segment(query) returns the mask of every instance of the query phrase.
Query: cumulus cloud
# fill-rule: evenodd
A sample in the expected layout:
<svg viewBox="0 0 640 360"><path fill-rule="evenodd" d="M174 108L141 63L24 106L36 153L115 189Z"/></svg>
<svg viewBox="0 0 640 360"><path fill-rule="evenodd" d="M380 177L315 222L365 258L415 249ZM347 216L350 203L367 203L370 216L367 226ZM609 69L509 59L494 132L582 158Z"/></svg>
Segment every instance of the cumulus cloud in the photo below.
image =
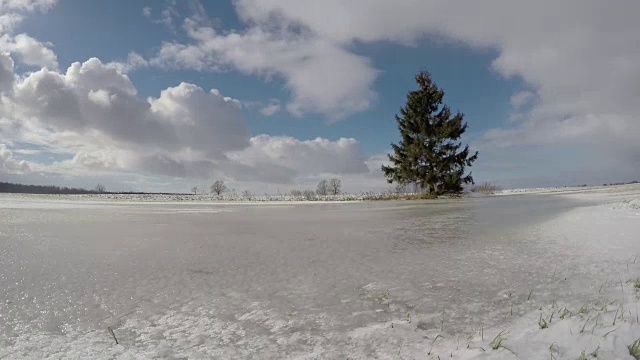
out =
<svg viewBox="0 0 640 360"><path fill-rule="evenodd" d="M21 77L14 76L12 58L3 53L0 57L0 84L6 90L2 99L2 120L0 124L0 138L7 137L15 141L38 145L50 152L57 152L71 157L49 164L32 164L37 172L85 175L90 172L107 173L115 171L130 171L175 177L208 178L215 176L241 181L257 181L277 183L291 183L301 176L323 173L356 173L367 171L357 140L351 139L339 139L335 141L320 138L302 141L293 138L262 135L250 137L238 100L224 96L216 89L207 91L193 84L184 83L162 90L158 97L140 98L135 87L128 76L96 58L90 59L83 63L73 63L64 73L43 69ZM5 167L12 163L12 170L17 171L19 164L5 160Z"/></svg>
<svg viewBox="0 0 640 360"><path fill-rule="evenodd" d="M5 14L0 13L0 33L5 33L9 32L17 26L23 20L23 16L15 13L11 13Z"/></svg>
<svg viewBox="0 0 640 360"><path fill-rule="evenodd" d="M20 34L15 36L11 36L6 34L0 37L0 49L6 50L16 54L20 57L21 62L27 65L31 65L41 67L47 67L51 69L58 69L57 57L53 51L44 44L25 34Z"/></svg>
<svg viewBox="0 0 640 360"><path fill-rule="evenodd" d="M353 53L330 41L306 32L299 33L288 31L276 32L263 28L255 27L242 32L220 33L212 27L187 19L185 27L191 42L187 44L168 42L163 44L157 57L152 60L153 64L168 67L190 68L197 70L219 70L231 67L245 73L270 78L274 76L281 78L291 93L293 99L285 106L292 115L301 116L306 113L324 113L337 120L349 114L367 109L375 98L375 92L371 89L378 74L367 58Z"/></svg>
<svg viewBox="0 0 640 360"><path fill-rule="evenodd" d="M14 89L12 94L2 99L5 120L3 130L7 134L12 125L20 132L23 139L32 143L57 141L61 147L69 144L75 148L92 148L95 144L136 154L149 154L162 151L186 158L192 157L221 158L225 152L240 149L249 144L249 137L237 100L222 96L218 90L206 91L194 85L183 83L177 86L163 90L158 98L143 99L137 96L137 91L127 76L93 58L83 63L74 63L63 73L43 69L18 80L12 73L11 58L3 54L0 58L1 72L0 83L4 89ZM79 152L73 163L79 165L96 164L86 153ZM49 136L37 136L40 130Z"/></svg>
<svg viewBox="0 0 640 360"><path fill-rule="evenodd" d="M55 4L57 0L3 0L0 4L0 11L27 11L42 10L46 10L50 8Z"/></svg>
<svg viewBox="0 0 640 360"><path fill-rule="evenodd" d="M158 117L163 123L171 125L174 134L179 138L181 143L191 148L201 150L208 158L219 158L224 152L244 148L248 143L248 131L240 110L240 104L238 100L222 96L218 90L214 89L208 92L192 84L182 83L178 86L166 89L162 91L159 99L149 99L152 113Z"/></svg>
<svg viewBox="0 0 640 360"><path fill-rule="evenodd" d="M280 173L284 169L289 169L288 173L294 172L298 174L315 175L324 173L343 174L362 173L368 171L363 154L362 154L357 140L350 138L343 138L333 141L321 138L310 140L300 140L292 137L282 136L258 135L250 139L250 146L240 151L228 153L228 157L234 163L249 167L258 167L266 165L273 167L274 173Z"/></svg>
<svg viewBox="0 0 640 360"><path fill-rule="evenodd" d="M76 153L70 162L74 165L83 168L93 170L104 170L118 167L117 160L113 155L113 154L107 151L97 151L93 153L88 153L84 151L79 151L81 152Z"/></svg>
<svg viewBox="0 0 640 360"><path fill-rule="evenodd" d="M88 96L89 100L96 104L101 106L103 107L107 107L111 106L111 101L115 99L115 95L110 94L108 91L104 90L100 89L102 90L89 90Z"/></svg>
<svg viewBox="0 0 640 360"><path fill-rule="evenodd" d="M29 172L31 169L28 163L24 160L16 160L13 158L13 154L11 150L7 148L6 144L0 144L0 172L18 174Z"/></svg>
<svg viewBox="0 0 640 360"><path fill-rule="evenodd" d="M169 131L156 121L148 118L150 106L148 102L136 97L136 90L126 76L104 66L99 60L94 58L82 64L76 62L70 66L65 74L44 69L30 74L16 84L13 103L17 106L13 116L37 119L41 124L52 127L58 131L71 131L86 133L96 130L117 140L140 144L149 144L159 140L168 141L171 136Z"/></svg>
<svg viewBox="0 0 640 360"><path fill-rule="evenodd" d="M17 55L22 63L32 66L45 67L52 69L58 69L57 56L50 48L52 44L45 44L24 33L16 35L12 35L15 28L23 21L25 13L36 11L46 11L55 4L55 0L5 0L0 2L0 51L8 51Z"/></svg>
<svg viewBox="0 0 640 360"><path fill-rule="evenodd" d="M44 128L52 128L56 133L73 132L87 137L100 138L115 145L138 151L153 151L157 149L178 153L182 151L196 152L195 156L222 157L224 152L239 149L248 144L248 135L237 100L222 96L216 89L208 92L194 85L185 83L162 91L159 98L143 99L137 96L137 91L127 76L93 58L83 63L73 63L64 74L45 69L32 73L15 84L15 95L5 100L5 104L14 110L10 115L18 122L23 119L32 119Z"/></svg>
<svg viewBox="0 0 640 360"><path fill-rule="evenodd" d="M277 99L271 99L268 104L260 109L260 113L265 116L272 116L279 112L280 112L281 108L280 101Z"/></svg>
<svg viewBox="0 0 640 360"><path fill-rule="evenodd" d="M56 2L58 0L2 0L0 3L0 33L10 33L17 25L21 23L24 18L24 14L35 11L46 11L52 7Z"/></svg>
<svg viewBox="0 0 640 360"><path fill-rule="evenodd" d="M139 54L135 52L130 52L128 55L126 60L122 61L113 61L107 64L107 66L116 70L121 73L125 74L129 72L137 69L146 67L149 65L148 61Z"/></svg>

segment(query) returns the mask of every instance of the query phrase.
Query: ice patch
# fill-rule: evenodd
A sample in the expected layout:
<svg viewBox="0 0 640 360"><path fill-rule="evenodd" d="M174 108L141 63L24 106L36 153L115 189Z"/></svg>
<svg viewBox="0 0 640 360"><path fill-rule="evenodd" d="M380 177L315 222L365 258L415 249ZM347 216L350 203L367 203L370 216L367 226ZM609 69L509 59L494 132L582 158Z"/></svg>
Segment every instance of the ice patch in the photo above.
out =
<svg viewBox="0 0 640 360"><path fill-rule="evenodd" d="M352 222L329 211L283 221L302 212L296 208L282 217L266 209L251 209L263 222L244 216L206 216L219 208L207 208L201 217L174 211L202 210L196 205L165 207L170 215L160 220L172 226L156 226L158 215L143 216L144 212L165 211L157 204L141 206L118 205L117 212L102 212L87 219L84 211L4 211L0 231L0 278L5 292L0 294L0 358L183 359L287 358L358 359L574 359L596 353L598 359L630 359L628 346L640 336L638 279L640 275L640 222L637 215L638 195L605 194L602 205L577 208L536 226L495 233L506 241L475 240L478 223L469 227L460 210L445 218L427 207L419 209L426 222L398 217L392 229L369 229L372 211ZM95 236L108 233L100 242L84 236L89 233ZM73 213L76 224L59 220ZM330 228L333 232L312 231L314 226ZM505 282L519 273L515 287ZM108 334L107 325L112 327L119 344ZM132 226L128 231L120 231L113 224ZM123 221L137 208L133 223ZM431 253L431 267L420 267ZM402 275L421 268L414 278ZM463 233L457 237L445 237L454 230ZM394 208L383 216L408 210ZM538 260L542 268L524 258ZM445 304L437 310L430 303Z"/></svg>

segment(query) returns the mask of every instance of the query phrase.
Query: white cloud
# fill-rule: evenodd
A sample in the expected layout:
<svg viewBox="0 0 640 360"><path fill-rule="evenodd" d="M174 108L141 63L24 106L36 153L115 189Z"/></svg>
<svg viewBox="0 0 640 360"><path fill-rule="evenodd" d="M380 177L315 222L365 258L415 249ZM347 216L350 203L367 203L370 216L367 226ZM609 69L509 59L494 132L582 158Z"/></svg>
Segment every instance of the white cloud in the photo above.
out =
<svg viewBox="0 0 640 360"><path fill-rule="evenodd" d="M0 34L5 33L11 32L18 24L22 22L23 18L20 14L12 13L4 14L0 13Z"/></svg>
<svg viewBox="0 0 640 360"><path fill-rule="evenodd" d="M511 96L510 99L511 104L515 110L518 110L522 108L527 105L534 99L535 95L533 92L529 91L520 91Z"/></svg>
<svg viewBox="0 0 640 360"><path fill-rule="evenodd" d="M27 65L42 67L48 67L52 69L58 69L57 57L54 52L50 49L51 44L45 44L24 33L16 35L12 34L16 27L23 21L25 13L36 11L46 11L55 4L55 0L2 0L0 3L0 51L8 51L18 55L20 61Z"/></svg>
<svg viewBox="0 0 640 360"><path fill-rule="evenodd" d="M280 112L281 108L280 101L277 99L271 99L268 104L260 109L260 113L265 116L272 116L279 112Z"/></svg>
<svg viewBox="0 0 640 360"><path fill-rule="evenodd" d="M338 174L329 172L319 172L311 174L302 174L295 179L294 183L288 186L284 186L280 183L275 186L266 187L266 191L273 193L277 190L284 191L289 191L292 189L306 189L315 190L319 181L334 178L342 179L342 191L350 193L357 193L365 191L374 191L379 192L391 190L395 187L387 183L381 171L381 165L388 163L387 153L380 153L363 159L364 166L358 164L359 172L343 173Z"/></svg>
<svg viewBox="0 0 640 360"><path fill-rule="evenodd" d="M121 73L125 74L136 69L143 68L149 65L147 60L145 59L139 54L135 52L130 52L126 60L124 61L113 61L107 64L106 66L114 69Z"/></svg>
<svg viewBox="0 0 640 360"><path fill-rule="evenodd" d="M389 184L383 174L381 168L382 165L388 165L389 162L387 153L381 153L368 157L365 161L367 171L359 174L351 174L340 176L343 181L344 191L350 192L371 191L384 191L392 189L394 186Z"/></svg>
<svg viewBox="0 0 640 360"><path fill-rule="evenodd" d="M175 9L176 2L174 1L166 8L161 12L161 18L156 22L164 24L166 26L170 29L174 29L173 18L177 16L177 13Z"/></svg>
<svg viewBox="0 0 640 360"><path fill-rule="evenodd" d="M188 178L209 178L215 176L238 181L257 181L269 183L292 183L301 177L324 173L345 174L365 173L367 169L357 141L353 139L339 139L335 141L320 138L303 141L294 138L260 135L250 138L239 100L224 96L216 89L205 91L196 85L185 83L162 90L157 98L141 99L128 76L94 58L82 63L73 63L64 73L43 69L21 77L14 76L11 57L0 54L0 72L3 86L14 90L3 97L0 127L0 139L29 144L45 149L38 156L48 153L66 154L67 159L49 164L34 163L30 166L35 172L83 176L108 175L124 171Z"/></svg>
<svg viewBox="0 0 640 360"><path fill-rule="evenodd" d="M285 26L300 25L325 39L339 43L349 43L355 40L367 42L385 40L408 42L415 40L429 30L438 30L431 22L433 18L448 15L437 11L439 6L437 1L426 2L419 0L407 0L395 2L390 2L382 0L345 2L338 0L331 0L319 2L302 2L294 0L240 0L235 3L240 17L249 23L265 26L277 22Z"/></svg>
<svg viewBox="0 0 640 360"><path fill-rule="evenodd" d="M117 160L112 153L105 151L98 151L93 153L89 153L81 151L75 155L71 161L72 164L79 166L83 168L94 169L101 169L118 168Z"/></svg>
<svg viewBox="0 0 640 360"><path fill-rule="evenodd" d="M142 12L144 17L149 18L151 17L152 12L152 8L148 6L147 6L143 8L143 12Z"/></svg>
<svg viewBox="0 0 640 360"><path fill-rule="evenodd" d="M24 160L16 160L13 158L13 154L11 150L7 148L6 144L0 144L0 173L15 173L19 174L28 172L31 170L29 164Z"/></svg>
<svg viewBox="0 0 640 360"><path fill-rule="evenodd" d="M37 11L46 11L55 4L56 0L0 0L0 35L12 33L17 26L24 20L24 15L27 13Z"/></svg>
<svg viewBox="0 0 640 360"><path fill-rule="evenodd" d="M183 83L178 86L163 90L158 99L148 99L151 106L151 113L158 117L163 123L171 125L174 133L185 146L202 151L208 159L221 157L224 152L240 149L248 145L248 131L241 114L238 100L222 96L218 90L214 89L208 92L192 84Z"/></svg>
<svg viewBox="0 0 640 360"><path fill-rule="evenodd" d="M249 147L239 151L229 153L228 157L233 163L252 168L261 168L264 176L270 179L275 179L283 174L290 174L288 183L296 176L307 176L327 173L332 174L350 174L363 173L368 171L363 154L362 154L357 140L350 138L343 138L333 141L321 138L303 141L292 137L282 136L259 135L251 138ZM270 170L272 174L266 174Z"/></svg>
<svg viewBox="0 0 640 360"><path fill-rule="evenodd" d="M57 57L53 51L44 44L25 34L19 34L15 36L10 36L5 34L0 39L0 48L18 54L22 63L29 65L33 65L41 67L47 67L54 70L58 68Z"/></svg>
<svg viewBox="0 0 640 360"><path fill-rule="evenodd" d="M164 43L157 57L151 62L156 65L189 68L199 70L217 70L232 67L244 73L257 75L268 79L274 76L281 78L291 93L293 99L285 106L289 112L297 116L301 116L306 113L326 113L335 120L352 113L367 109L375 98L375 93L371 89L378 73L371 65L368 59L353 53L331 42L308 33L274 32L260 28L252 28L240 33L219 34L213 27L200 25L197 22L187 19L185 27L191 40L190 44Z"/></svg>
<svg viewBox="0 0 640 360"><path fill-rule="evenodd" d="M111 95L108 91L104 90L100 89L102 90L89 90L88 96L89 100L96 104L97 105L99 105L103 107L109 107L111 104L112 100L116 100L115 95Z"/></svg>
<svg viewBox="0 0 640 360"><path fill-rule="evenodd" d="M4 0L0 2L0 11L31 11L40 10L42 11L47 10L55 4L57 0Z"/></svg>
<svg viewBox="0 0 640 360"><path fill-rule="evenodd" d="M137 91L127 76L105 65L99 60L94 58L82 63L73 63L65 74L43 69L20 79L8 77L16 82L9 87L15 88L13 95L3 97L4 134L11 132L27 142L70 148L74 151L91 153L97 146L122 151L119 156L147 156L161 151L179 159L222 158L225 152L240 149L249 144L248 135L237 100L222 96L217 90L206 92L194 85L184 83L162 91L159 98L142 99L136 96ZM0 58L3 64L11 59L5 56ZM4 87L9 86L6 81L1 81ZM80 165L87 162L74 162Z"/></svg>
<svg viewBox="0 0 640 360"><path fill-rule="evenodd" d="M153 16L153 9L148 6L144 7L142 11L143 16L150 20L154 23L163 25L168 29L175 32L175 26L174 22L179 16L177 9L177 1L173 0L166 0L165 5L163 9L160 13L160 16L155 18Z"/></svg>

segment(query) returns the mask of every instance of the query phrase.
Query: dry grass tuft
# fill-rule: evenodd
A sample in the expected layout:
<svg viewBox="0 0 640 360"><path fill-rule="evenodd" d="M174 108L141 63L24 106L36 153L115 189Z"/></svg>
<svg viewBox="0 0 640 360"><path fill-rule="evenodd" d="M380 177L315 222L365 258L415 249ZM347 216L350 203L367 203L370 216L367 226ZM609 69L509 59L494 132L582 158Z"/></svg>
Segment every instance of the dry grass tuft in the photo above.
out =
<svg viewBox="0 0 640 360"><path fill-rule="evenodd" d="M486 182L475 185L471 188L471 192L483 194L493 194L501 190L502 190L502 188L494 183L490 182Z"/></svg>

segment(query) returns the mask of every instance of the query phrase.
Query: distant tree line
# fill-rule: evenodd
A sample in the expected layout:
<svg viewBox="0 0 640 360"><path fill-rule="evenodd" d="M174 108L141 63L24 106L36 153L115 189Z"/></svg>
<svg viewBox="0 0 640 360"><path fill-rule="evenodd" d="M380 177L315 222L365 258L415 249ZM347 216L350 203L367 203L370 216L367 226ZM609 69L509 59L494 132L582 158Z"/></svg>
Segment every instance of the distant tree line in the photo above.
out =
<svg viewBox="0 0 640 360"><path fill-rule="evenodd" d="M94 190L88 190L80 188L73 188L56 186L46 185L28 185L4 182L0 182L0 193L19 193L42 194L90 194L98 192Z"/></svg>
<svg viewBox="0 0 640 360"><path fill-rule="evenodd" d="M36 194L69 194L73 195L78 194L120 194L143 195L184 195L180 193L174 193L154 192L156 193L130 191L126 192L111 192L107 191L105 186L101 184L97 184L94 189L90 190L79 188L74 188L49 185L32 185L12 183L4 182L0 182L0 193L13 193Z"/></svg>
<svg viewBox="0 0 640 360"><path fill-rule="evenodd" d="M290 191L290 195L296 198L303 198L306 200L316 200L318 196L339 195L341 192L342 183L340 179L334 178L330 180L321 180L318 184L315 191L308 189L304 190L300 190L294 189Z"/></svg>
<svg viewBox="0 0 640 360"><path fill-rule="evenodd" d="M309 189L305 190L300 190L294 189L290 191L290 195L296 198L303 198L307 200L313 200L317 199L317 196L338 195L342 192L342 183L340 179L334 178L329 180L322 180L319 182L315 191ZM210 187L210 193L219 197L224 193L229 191L229 189L223 180L216 180ZM251 200L254 198L254 194L250 190L245 190L241 193L241 197L247 200ZM190 191L196 195L199 189L195 185ZM235 190L232 191L235 195ZM279 190L278 193L280 195Z"/></svg>
<svg viewBox="0 0 640 360"><path fill-rule="evenodd" d="M608 184L606 183L602 185L604 186L613 186L629 184L636 184L640 183L640 182L636 180L625 183L623 182L610 183ZM585 184L584 186L586 186Z"/></svg>

